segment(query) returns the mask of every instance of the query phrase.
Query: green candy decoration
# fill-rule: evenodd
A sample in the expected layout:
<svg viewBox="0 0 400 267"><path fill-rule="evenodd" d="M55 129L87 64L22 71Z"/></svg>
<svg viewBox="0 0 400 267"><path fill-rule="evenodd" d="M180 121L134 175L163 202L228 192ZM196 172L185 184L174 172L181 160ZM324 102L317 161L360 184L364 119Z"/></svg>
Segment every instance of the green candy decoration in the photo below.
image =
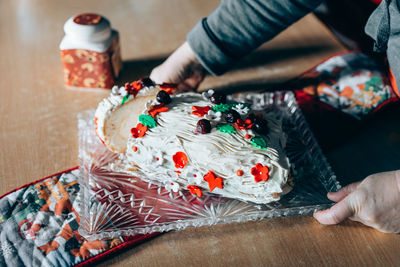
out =
<svg viewBox="0 0 400 267"><path fill-rule="evenodd" d="M129 99L130 95L131 94L128 94L124 96L122 100L121 105L122 105Z"/></svg>
<svg viewBox="0 0 400 267"><path fill-rule="evenodd" d="M234 127L230 124L219 124L218 123L217 128L220 132L227 133L236 133L236 131Z"/></svg>
<svg viewBox="0 0 400 267"><path fill-rule="evenodd" d="M145 115L143 114L139 116L139 122L144 125L148 127L149 128L154 128L156 126L156 122L153 117L149 116L151 115Z"/></svg>
<svg viewBox="0 0 400 267"><path fill-rule="evenodd" d="M264 138L260 137L255 137L251 139L251 143L256 147L263 149L267 149L267 144Z"/></svg>
<svg viewBox="0 0 400 267"><path fill-rule="evenodd" d="M219 104L217 105L212 108L214 110L212 111L219 112L224 112L228 111L233 107L229 104Z"/></svg>

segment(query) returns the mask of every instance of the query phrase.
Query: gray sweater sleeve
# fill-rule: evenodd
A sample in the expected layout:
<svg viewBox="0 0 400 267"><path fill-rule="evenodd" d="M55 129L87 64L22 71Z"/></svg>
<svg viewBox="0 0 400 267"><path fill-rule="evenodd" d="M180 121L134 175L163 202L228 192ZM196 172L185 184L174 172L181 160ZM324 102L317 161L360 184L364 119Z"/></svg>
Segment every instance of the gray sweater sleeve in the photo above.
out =
<svg viewBox="0 0 400 267"><path fill-rule="evenodd" d="M379 52L386 52L389 64L396 80L397 86L400 86L400 0L383 0L370 17L365 28L366 33L375 40L374 51Z"/></svg>
<svg viewBox="0 0 400 267"><path fill-rule="evenodd" d="M201 19L188 34L187 39L197 58L206 69L212 74L219 75L228 70L231 66L241 58L265 42L271 39L290 25L317 7L323 0L223 0L217 9L216 9L206 18Z"/></svg>

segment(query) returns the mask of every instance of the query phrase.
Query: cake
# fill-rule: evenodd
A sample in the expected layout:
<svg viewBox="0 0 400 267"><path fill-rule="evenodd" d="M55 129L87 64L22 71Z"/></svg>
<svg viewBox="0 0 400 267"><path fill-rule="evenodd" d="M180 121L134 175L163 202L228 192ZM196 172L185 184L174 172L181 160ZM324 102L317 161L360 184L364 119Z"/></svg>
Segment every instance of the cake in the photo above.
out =
<svg viewBox="0 0 400 267"><path fill-rule="evenodd" d="M185 188L200 198L206 191L224 196L261 204L279 200L281 196L291 190L290 166L284 150L285 138L280 121L267 112L253 111L250 105L243 103L227 102L225 96L217 94L210 90L202 94L194 93L182 93L171 95L163 89L171 89L167 86L160 87L151 83L135 82L122 88L114 87L110 97L101 102L96 112L96 132L105 145L115 152L123 153L126 164L126 170L132 170L136 173L140 173L149 180L163 184L167 190L177 192Z"/></svg>

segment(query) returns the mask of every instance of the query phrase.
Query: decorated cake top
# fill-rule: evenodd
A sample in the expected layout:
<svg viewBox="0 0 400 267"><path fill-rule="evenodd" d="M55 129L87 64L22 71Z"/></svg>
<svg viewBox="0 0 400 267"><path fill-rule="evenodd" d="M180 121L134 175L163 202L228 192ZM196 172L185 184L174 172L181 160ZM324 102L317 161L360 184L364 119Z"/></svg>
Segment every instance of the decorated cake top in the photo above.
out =
<svg viewBox="0 0 400 267"><path fill-rule="evenodd" d="M99 104L95 117L96 133L105 145L115 152L124 153L123 167L125 171L146 179L164 184L166 189L173 192L186 189L200 198L207 191L229 197L260 203L266 203L277 200L291 189L287 182L290 178L289 163L284 151L285 140L280 121L267 113L253 110L249 104L228 102L225 96L210 90L202 94L194 93L184 93L172 95L173 86L169 84L157 86L149 79L142 79L119 88L114 86L111 94Z"/></svg>
<svg viewBox="0 0 400 267"><path fill-rule="evenodd" d="M264 113L252 111L250 105L243 103L227 103L225 96L217 94L211 90L202 94L190 93L184 93L171 96L165 91L158 92L156 99L148 101L145 109L139 117L139 123L131 129L131 135L127 143L126 157L129 165L126 169L133 169L142 173L150 179L164 183L169 190L177 191L181 188L188 189L197 196L201 196L203 191L208 191L229 197L233 197L258 203L265 203L279 199L280 195L287 192L289 188L284 189L289 177L289 165L283 149L285 139L282 133L280 122Z"/></svg>
<svg viewBox="0 0 400 267"><path fill-rule="evenodd" d="M100 139L111 151L121 153L125 152L126 147L126 143L132 125L136 125L137 117L131 110L136 108L137 112L142 112L145 103L149 100L154 98L160 89L170 93L171 93L174 88L168 84L164 84L160 86L156 86L149 78L144 78L139 81L135 81L131 83L127 83L122 87L114 86L111 91L111 94L100 102L95 113L95 121L96 133Z"/></svg>

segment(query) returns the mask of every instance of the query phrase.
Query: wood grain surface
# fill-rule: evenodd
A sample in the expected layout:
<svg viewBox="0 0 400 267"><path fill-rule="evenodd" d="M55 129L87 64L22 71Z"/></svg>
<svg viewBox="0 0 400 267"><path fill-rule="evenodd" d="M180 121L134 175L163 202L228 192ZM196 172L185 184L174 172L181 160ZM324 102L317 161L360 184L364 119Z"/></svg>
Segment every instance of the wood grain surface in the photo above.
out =
<svg viewBox="0 0 400 267"><path fill-rule="evenodd" d="M212 11L219 3L215 0L200 1L192 0L101 1L1 0L0 5L0 126L0 195L24 184L48 175L77 165L77 113L93 107L110 92L78 91L66 90L63 85L63 77L58 46L63 36L63 23L71 16L88 11L100 13L110 19L112 26L120 32L124 68L118 84L148 75L152 68L159 64L177 47L185 40L185 35L198 20ZM200 228L167 233L117 255L105 261L102 266L226 266L234 264L240 266L290 265L335 266L341 265L386 266L400 264L400 239L398 235L383 234L356 223L346 222L338 226L324 227L308 216ZM345 50L313 15L309 15L246 58L226 75L219 77L207 77L201 89L210 87L235 91L272 88L300 74L328 56ZM398 163L399 154L391 153L391 161L382 159L384 153L374 154L383 164L365 169L370 151L379 149L379 143L366 148L372 138L381 138L392 151L400 147L400 129L395 125L396 118L389 115L374 120L342 145L327 151L327 155L343 184L359 179L372 172L390 169ZM356 149L361 160L344 159Z"/></svg>

